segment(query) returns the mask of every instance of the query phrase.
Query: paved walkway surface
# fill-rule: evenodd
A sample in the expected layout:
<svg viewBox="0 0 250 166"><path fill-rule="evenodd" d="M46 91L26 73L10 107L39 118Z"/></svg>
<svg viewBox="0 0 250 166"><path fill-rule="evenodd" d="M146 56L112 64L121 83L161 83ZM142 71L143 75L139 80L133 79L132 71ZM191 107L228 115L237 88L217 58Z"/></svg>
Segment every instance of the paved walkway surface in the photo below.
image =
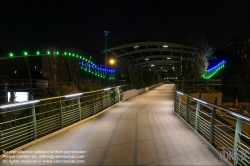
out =
<svg viewBox="0 0 250 166"><path fill-rule="evenodd" d="M93 120L88 121L65 132L28 148L23 151L26 155L30 151L33 156L35 152L39 152L33 160L39 159L40 165L52 161L52 165L61 165L66 159L69 165L75 165L71 162L83 162L79 165L223 165L219 159L215 157L213 153L209 151L207 147L196 135L193 131L185 127L184 123L173 113L173 104L174 92L172 89L174 85L170 84L165 84L152 90L121 103ZM76 155L75 152L79 152L79 160L74 159ZM49 153L52 158L47 158ZM60 158L55 158L56 154ZM59 154L61 152L68 154ZM34 163L29 165L35 165ZM53 150L55 154L53 155Z"/></svg>

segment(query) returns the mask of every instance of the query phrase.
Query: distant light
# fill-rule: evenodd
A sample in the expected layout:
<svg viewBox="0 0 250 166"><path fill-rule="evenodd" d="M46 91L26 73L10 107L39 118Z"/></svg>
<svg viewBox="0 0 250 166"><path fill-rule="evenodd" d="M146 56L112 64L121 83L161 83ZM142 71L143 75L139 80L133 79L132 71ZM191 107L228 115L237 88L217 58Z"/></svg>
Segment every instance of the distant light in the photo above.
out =
<svg viewBox="0 0 250 166"><path fill-rule="evenodd" d="M154 64L151 64L151 66L154 66Z"/></svg>
<svg viewBox="0 0 250 166"><path fill-rule="evenodd" d="M134 48L139 48L139 46L134 46Z"/></svg>
<svg viewBox="0 0 250 166"><path fill-rule="evenodd" d="M12 57L13 57L13 53L10 53L9 56Z"/></svg>
<svg viewBox="0 0 250 166"><path fill-rule="evenodd" d="M57 50L56 54L58 55L59 53Z"/></svg>
<svg viewBox="0 0 250 166"><path fill-rule="evenodd" d="M167 45L163 45L164 48L167 48L169 46Z"/></svg>
<svg viewBox="0 0 250 166"><path fill-rule="evenodd" d="M116 62L115 61L114 59L110 59L109 63L112 65Z"/></svg>
<svg viewBox="0 0 250 166"><path fill-rule="evenodd" d="M27 56L29 54L26 52L24 52L24 55Z"/></svg>
<svg viewBox="0 0 250 166"><path fill-rule="evenodd" d="M18 71L15 71L15 75L17 72Z"/></svg>
<svg viewBox="0 0 250 166"><path fill-rule="evenodd" d="M167 59L172 59L168 57Z"/></svg>
<svg viewBox="0 0 250 166"><path fill-rule="evenodd" d="M47 54L50 54L50 51L47 51Z"/></svg>
<svg viewBox="0 0 250 166"><path fill-rule="evenodd" d="M148 58L145 59L146 61L150 59Z"/></svg>
<svg viewBox="0 0 250 166"><path fill-rule="evenodd" d="M41 53L38 51L35 53L38 55Z"/></svg>

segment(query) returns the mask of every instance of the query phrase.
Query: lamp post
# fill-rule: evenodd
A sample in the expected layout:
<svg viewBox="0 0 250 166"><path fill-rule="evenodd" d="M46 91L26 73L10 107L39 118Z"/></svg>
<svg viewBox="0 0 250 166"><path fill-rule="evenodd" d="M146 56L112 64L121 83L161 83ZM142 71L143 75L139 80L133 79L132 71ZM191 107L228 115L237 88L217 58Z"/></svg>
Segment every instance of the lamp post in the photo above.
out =
<svg viewBox="0 0 250 166"><path fill-rule="evenodd" d="M107 52L105 51L105 82L105 86L107 86L107 73L106 69L107 65ZM109 33L109 31L104 31L105 39L105 49L106 51L107 47L107 37Z"/></svg>
<svg viewBox="0 0 250 166"><path fill-rule="evenodd" d="M109 31L104 31L105 39L105 49L106 51L107 47L107 37L109 33ZM107 52L105 51L105 68L106 70L107 64ZM105 74L106 76L106 71Z"/></svg>

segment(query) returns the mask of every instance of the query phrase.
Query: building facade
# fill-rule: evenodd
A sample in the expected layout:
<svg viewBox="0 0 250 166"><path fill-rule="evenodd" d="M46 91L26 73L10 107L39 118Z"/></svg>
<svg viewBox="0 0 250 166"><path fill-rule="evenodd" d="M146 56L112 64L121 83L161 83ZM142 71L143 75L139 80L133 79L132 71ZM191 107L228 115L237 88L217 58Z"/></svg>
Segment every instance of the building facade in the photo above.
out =
<svg viewBox="0 0 250 166"><path fill-rule="evenodd" d="M245 80L249 80L250 74L250 29L248 29L248 30L240 34L229 41L228 46L229 57L228 58L228 62L230 66L230 72L231 78Z"/></svg>

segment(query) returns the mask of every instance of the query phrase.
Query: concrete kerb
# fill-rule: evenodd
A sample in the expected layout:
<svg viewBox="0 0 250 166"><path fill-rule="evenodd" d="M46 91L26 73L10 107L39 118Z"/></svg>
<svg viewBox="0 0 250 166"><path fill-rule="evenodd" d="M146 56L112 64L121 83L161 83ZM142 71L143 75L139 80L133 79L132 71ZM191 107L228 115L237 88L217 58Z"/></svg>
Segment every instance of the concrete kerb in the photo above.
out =
<svg viewBox="0 0 250 166"><path fill-rule="evenodd" d="M129 99L138 95L140 95L138 94L126 99L124 99L113 105L98 113L88 118L82 120L64 128L50 134L40 138L31 142L21 146L8 152L4 154L0 155L0 160L4 159L6 157L14 154L17 153L17 152L27 148L40 142L44 141L48 139L64 132L74 127L92 119L93 119L98 116L104 113L110 109L114 107L120 103L125 101ZM158 86L162 85L164 83L159 83L161 84L156 84L154 87L150 88L150 90L153 89ZM139 93L141 94L143 93Z"/></svg>

